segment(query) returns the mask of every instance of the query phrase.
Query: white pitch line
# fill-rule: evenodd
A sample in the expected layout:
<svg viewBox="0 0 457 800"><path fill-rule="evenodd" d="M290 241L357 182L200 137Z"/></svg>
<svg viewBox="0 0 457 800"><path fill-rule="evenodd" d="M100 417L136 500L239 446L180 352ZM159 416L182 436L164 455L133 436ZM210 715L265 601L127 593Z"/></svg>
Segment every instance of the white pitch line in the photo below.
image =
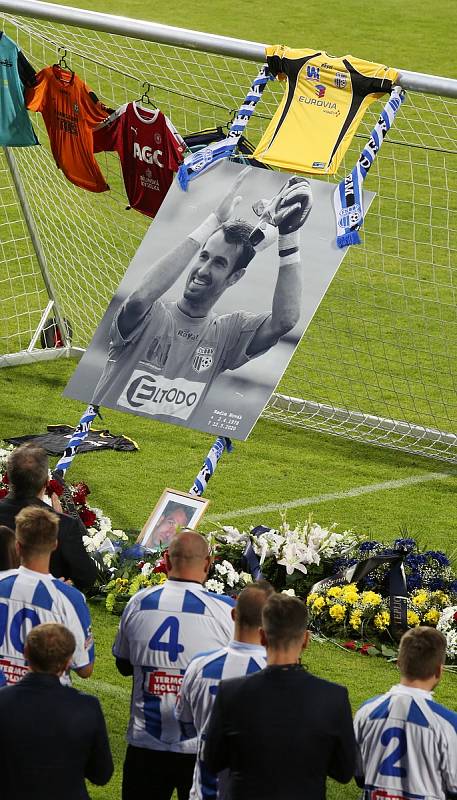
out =
<svg viewBox="0 0 457 800"><path fill-rule="evenodd" d="M455 473L435 472L427 473L402 479L386 481L385 482L355 487L347 490L308 497L293 500L234 510L205 516L205 521L215 522L239 517L276 511L281 509L285 510L323 503L329 501L361 496L366 494L393 489L398 489L417 484L446 479Z"/></svg>

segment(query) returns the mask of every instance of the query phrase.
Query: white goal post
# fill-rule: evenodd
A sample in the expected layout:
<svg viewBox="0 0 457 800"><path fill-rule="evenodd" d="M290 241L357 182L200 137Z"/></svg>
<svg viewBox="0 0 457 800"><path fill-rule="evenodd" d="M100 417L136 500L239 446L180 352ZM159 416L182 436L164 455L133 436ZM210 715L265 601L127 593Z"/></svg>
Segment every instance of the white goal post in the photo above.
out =
<svg viewBox="0 0 457 800"><path fill-rule="evenodd" d="M400 83L409 93L365 184L376 193L362 232L363 244L350 249L264 416L281 422L456 462L457 454L457 80L400 70ZM80 353L88 342L150 222L139 214L128 210L117 155L103 154L98 160L112 190L97 196L69 184L54 164L40 115L31 115L41 147L0 149L0 366ZM63 49L68 63L107 106L116 107L141 95L143 82L151 84L151 99L170 117L182 135L229 124L263 58L265 45L31 0L0 0L0 28L15 41L37 70L58 60ZM283 95L281 85L276 81L268 85L246 132L255 145ZM381 104L365 116L335 181L350 171L368 137ZM40 348L41 331L51 316L60 326L64 347Z"/></svg>

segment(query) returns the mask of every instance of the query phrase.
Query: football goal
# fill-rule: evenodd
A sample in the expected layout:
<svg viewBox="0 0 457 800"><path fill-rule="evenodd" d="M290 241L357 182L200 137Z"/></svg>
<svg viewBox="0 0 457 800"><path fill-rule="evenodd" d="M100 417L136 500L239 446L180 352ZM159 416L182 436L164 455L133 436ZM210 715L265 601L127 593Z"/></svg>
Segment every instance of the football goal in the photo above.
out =
<svg viewBox="0 0 457 800"><path fill-rule="evenodd" d="M365 183L376 195L362 231L363 245L350 248L343 263L264 415L280 422L457 462L457 81L400 70L400 81L408 96ZM97 158L112 190L98 196L75 187L56 169L40 114L31 116L41 147L0 149L0 365L7 366L43 358L76 355L84 350L148 226L148 219L127 208L117 155L104 154ZM0 27L19 46L36 71L62 57L108 107L116 107L142 95L147 81L151 102L161 108L183 135L228 125L264 58L264 45L30 0L0 0ZM273 114L284 88L275 80L268 85L247 128L247 137L255 145ZM382 106L382 102L368 112L334 181L341 179L353 167ZM56 320L61 334L57 343L47 329L50 319Z"/></svg>

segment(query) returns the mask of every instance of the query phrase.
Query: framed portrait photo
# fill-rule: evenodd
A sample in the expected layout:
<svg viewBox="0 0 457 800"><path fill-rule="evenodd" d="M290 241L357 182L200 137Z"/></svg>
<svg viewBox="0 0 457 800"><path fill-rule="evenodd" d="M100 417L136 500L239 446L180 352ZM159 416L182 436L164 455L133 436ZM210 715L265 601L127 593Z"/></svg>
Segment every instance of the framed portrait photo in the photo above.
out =
<svg viewBox="0 0 457 800"><path fill-rule="evenodd" d="M200 520L210 501L199 496L166 488L162 494L157 504L145 524L137 540L145 547L151 548L167 546L179 528L195 528Z"/></svg>

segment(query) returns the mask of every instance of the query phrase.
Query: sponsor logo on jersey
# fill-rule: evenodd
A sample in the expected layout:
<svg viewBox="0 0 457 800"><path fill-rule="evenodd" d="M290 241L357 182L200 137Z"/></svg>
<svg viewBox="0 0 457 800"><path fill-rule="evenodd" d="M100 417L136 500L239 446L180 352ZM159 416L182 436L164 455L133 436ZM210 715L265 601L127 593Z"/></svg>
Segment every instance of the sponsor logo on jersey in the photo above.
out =
<svg viewBox="0 0 457 800"><path fill-rule="evenodd" d="M128 380L117 402L119 406L134 411L138 411L150 415L161 415L172 416L186 421L197 405L205 388L205 383L191 381L181 378L169 379L160 375L154 376L142 370L135 369Z"/></svg>
<svg viewBox="0 0 457 800"><path fill-rule="evenodd" d="M183 675L174 673L168 673L164 671L154 671L146 674L145 683L145 689L147 692L156 696L162 696L170 694L177 695L181 686L183 679Z"/></svg>
<svg viewBox="0 0 457 800"><path fill-rule="evenodd" d="M322 69L333 70L334 68L333 66L325 62L320 65L321 70Z"/></svg>
<svg viewBox="0 0 457 800"><path fill-rule="evenodd" d="M158 132L157 131L154 135L154 142L158 145L160 145L162 141L162 137L160 133Z"/></svg>
<svg viewBox="0 0 457 800"><path fill-rule="evenodd" d="M79 106L77 102L76 101L73 105L73 110L76 115L79 113Z"/></svg>
<svg viewBox="0 0 457 800"><path fill-rule="evenodd" d="M0 66L11 67L13 66L12 62L8 59L3 59L5 60L0 60Z"/></svg>
<svg viewBox="0 0 457 800"><path fill-rule="evenodd" d="M177 335L183 338L191 341L195 341L199 339L199 334L187 329L180 329L177 331Z"/></svg>
<svg viewBox="0 0 457 800"><path fill-rule="evenodd" d="M144 175L141 175L140 182L143 188L151 189L155 191L160 191L160 187L159 180L153 176L152 170L148 167L145 171Z"/></svg>
<svg viewBox="0 0 457 800"><path fill-rule="evenodd" d="M345 88L347 84L348 77L347 73L337 71L334 78L334 85L338 88Z"/></svg>
<svg viewBox="0 0 457 800"><path fill-rule="evenodd" d="M138 142L134 142L133 149L133 157L139 160L162 168L164 166L159 159L163 154L161 150L152 150L152 148L147 145L141 147Z"/></svg>
<svg viewBox="0 0 457 800"><path fill-rule="evenodd" d="M312 163L312 167L316 169L324 169L326 165L326 163L324 162L317 162L317 161Z"/></svg>
<svg viewBox="0 0 457 800"><path fill-rule="evenodd" d="M321 84L317 84L315 87L315 91L318 97L320 98L324 97L326 91L326 87L325 86Z"/></svg>
<svg viewBox="0 0 457 800"><path fill-rule="evenodd" d="M193 369L197 372L202 372L208 370L212 366L213 362L214 348L212 347L198 347L193 359L192 364Z"/></svg>
<svg viewBox="0 0 457 800"><path fill-rule="evenodd" d="M310 80L315 81L319 81L320 79L319 67L307 64L306 71L307 79Z"/></svg>
<svg viewBox="0 0 457 800"><path fill-rule="evenodd" d="M138 132L136 127L130 126L132 132L133 131L137 136Z"/></svg>
<svg viewBox="0 0 457 800"><path fill-rule="evenodd" d="M18 682L29 672L29 668L23 662L22 664L13 662L7 658L2 657L0 660L0 669L2 670L8 685L14 684Z"/></svg>
<svg viewBox="0 0 457 800"><path fill-rule="evenodd" d="M327 101L322 99L312 98L301 95L298 99L300 103L301 102L306 104L313 105L324 111L326 113L332 114L336 116L340 116L340 111L338 108L336 103L331 101Z"/></svg>

